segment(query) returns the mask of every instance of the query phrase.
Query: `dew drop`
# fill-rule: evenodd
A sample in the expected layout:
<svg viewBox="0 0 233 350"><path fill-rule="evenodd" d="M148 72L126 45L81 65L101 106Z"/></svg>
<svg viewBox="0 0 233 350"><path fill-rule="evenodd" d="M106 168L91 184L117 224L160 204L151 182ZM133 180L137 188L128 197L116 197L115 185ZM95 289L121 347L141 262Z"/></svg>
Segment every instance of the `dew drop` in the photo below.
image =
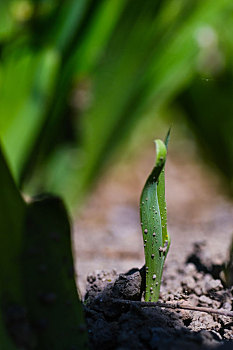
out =
<svg viewBox="0 0 233 350"><path fill-rule="evenodd" d="M153 260L155 255L153 254L152 254L151 257Z"/></svg>
<svg viewBox="0 0 233 350"><path fill-rule="evenodd" d="M153 281L154 280L156 279L156 275L155 273L152 277Z"/></svg>
<svg viewBox="0 0 233 350"><path fill-rule="evenodd" d="M147 234L148 232L147 228L146 230L145 228L144 233Z"/></svg>

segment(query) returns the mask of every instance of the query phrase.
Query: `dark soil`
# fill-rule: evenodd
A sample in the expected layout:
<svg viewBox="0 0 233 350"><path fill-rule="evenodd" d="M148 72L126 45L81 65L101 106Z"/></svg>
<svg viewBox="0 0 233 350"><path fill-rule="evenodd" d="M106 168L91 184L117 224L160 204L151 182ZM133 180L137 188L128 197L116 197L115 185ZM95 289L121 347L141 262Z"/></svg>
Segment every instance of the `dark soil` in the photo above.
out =
<svg viewBox="0 0 233 350"><path fill-rule="evenodd" d="M136 300L143 300L143 289L144 269L135 268L124 274L118 275L116 271L107 272L101 271L87 276L87 286L85 298L85 310L90 342L92 349L175 349L233 349L233 319L229 317L187 310L174 310L157 307L153 308L142 307L134 304L130 305L119 304L115 299ZM160 296L160 301L172 303L178 301L185 304L225 310L233 310L233 289L224 288L223 283L220 278L222 267L218 265L205 254L205 245L202 241L194 245L192 253L187 257L185 265L175 261L165 269Z"/></svg>

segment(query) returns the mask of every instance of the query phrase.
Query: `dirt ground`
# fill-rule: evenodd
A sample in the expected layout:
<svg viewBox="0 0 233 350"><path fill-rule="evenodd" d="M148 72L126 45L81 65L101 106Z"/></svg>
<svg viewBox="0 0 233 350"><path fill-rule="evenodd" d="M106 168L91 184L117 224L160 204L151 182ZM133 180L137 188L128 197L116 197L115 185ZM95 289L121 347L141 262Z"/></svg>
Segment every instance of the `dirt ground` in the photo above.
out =
<svg viewBox="0 0 233 350"><path fill-rule="evenodd" d="M117 275L115 271L108 273L100 272L88 276L88 283L84 309L87 323L91 349L154 349L159 350L170 349L174 350L187 349L200 350L219 349L223 350L232 349L233 343L233 326L232 317L188 310L176 309L170 309L159 307L145 307L145 304L138 304L143 297L142 286L145 279L145 270L134 269L125 274ZM168 271L164 273L163 287L160 294L160 300L167 305L173 305L178 302L183 306L188 306L217 309L226 313L232 309L232 294L233 290L224 288L220 280L215 278L205 270L205 251L196 245L195 249L200 250L194 255L200 258L201 264L196 267L194 263L189 262L181 267L179 262Z"/></svg>
<svg viewBox="0 0 233 350"><path fill-rule="evenodd" d="M141 289L140 270L144 264L142 237L139 216L139 198L146 179L153 166L154 158L154 150L153 146L135 159L124 159L108 171L99 181L75 225L74 236L76 263L79 287L86 304L85 310L91 349L172 349L231 349L233 345L233 323L230 317L212 315L194 311L172 311L158 308L154 309L118 305L111 302L115 298L141 300ZM169 152L166 168L166 192L168 216L168 227L172 242L165 266L163 280L160 292L160 300L164 302L180 301L189 305L209 307L216 309L232 310L233 290L225 288L219 278L220 265L227 259L233 231L233 203L224 191L221 182L212 169L205 166L197 156L195 148L189 149L187 144L187 153L179 152L179 147L173 152Z"/></svg>

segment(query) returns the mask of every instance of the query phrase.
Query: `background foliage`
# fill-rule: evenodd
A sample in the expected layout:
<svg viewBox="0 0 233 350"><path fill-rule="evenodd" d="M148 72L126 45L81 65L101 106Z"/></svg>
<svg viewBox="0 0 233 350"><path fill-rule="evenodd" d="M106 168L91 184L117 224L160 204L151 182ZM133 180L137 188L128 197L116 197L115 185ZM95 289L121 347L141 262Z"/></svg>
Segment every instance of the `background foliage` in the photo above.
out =
<svg viewBox="0 0 233 350"><path fill-rule="evenodd" d="M194 0L153 1L93 0L66 1L52 0L47 1L39 0L7 0L0 3L0 136L10 167L19 186L31 194L42 190L61 194L70 206L79 203L106 162L122 141L126 142L139 120L147 114L152 128L156 131L158 115L161 108L173 109L174 105L186 119L206 148L208 154L231 182L233 173L232 108L231 100L232 90L232 55L233 51L232 24L232 1ZM171 113L172 124L176 123L176 115Z"/></svg>

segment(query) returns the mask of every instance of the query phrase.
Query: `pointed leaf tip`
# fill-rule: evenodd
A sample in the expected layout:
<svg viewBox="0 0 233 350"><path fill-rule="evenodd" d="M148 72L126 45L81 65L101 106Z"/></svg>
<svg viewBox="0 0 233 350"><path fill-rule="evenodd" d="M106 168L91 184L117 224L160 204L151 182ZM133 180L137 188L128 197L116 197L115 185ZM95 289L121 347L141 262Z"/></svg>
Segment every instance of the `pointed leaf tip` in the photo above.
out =
<svg viewBox="0 0 233 350"><path fill-rule="evenodd" d="M171 126L170 127L165 138L164 144L165 143L167 150L168 148L168 146L170 138Z"/></svg>

